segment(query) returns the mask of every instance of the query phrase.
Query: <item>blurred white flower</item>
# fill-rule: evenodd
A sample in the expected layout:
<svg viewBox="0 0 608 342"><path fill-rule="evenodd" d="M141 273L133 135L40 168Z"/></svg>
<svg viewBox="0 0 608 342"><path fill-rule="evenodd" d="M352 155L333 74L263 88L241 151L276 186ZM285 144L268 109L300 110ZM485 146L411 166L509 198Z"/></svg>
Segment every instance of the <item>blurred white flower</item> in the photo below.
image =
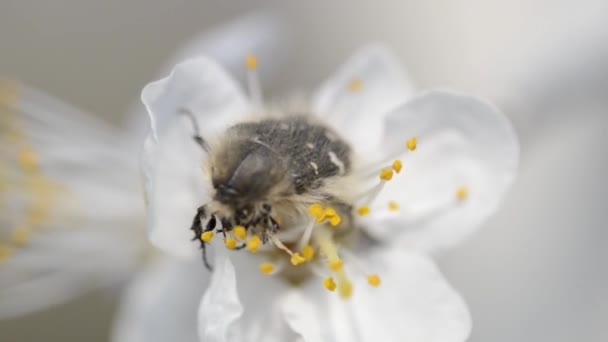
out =
<svg viewBox="0 0 608 342"><path fill-rule="evenodd" d="M136 151L140 150L145 114L133 109L128 128L112 126L41 92L13 81L0 81L0 266L0 320L29 313L73 298L91 290L124 283L141 267L158 255L143 236L144 216L140 176ZM201 33L175 55L172 64L201 53L213 55L227 68L237 73L245 68L237 57L252 51L280 57L284 34L276 17L265 14L256 14L241 18L215 30Z"/></svg>
<svg viewBox="0 0 608 342"><path fill-rule="evenodd" d="M215 270L209 277L201 262L191 261L198 253L189 228L197 208L210 201L214 193L201 168L208 161L206 152L192 139L194 126L208 142L252 113L263 111L255 75L256 60L249 56L251 102L222 68L204 56L178 64L169 76L146 86L141 96L151 119L151 132L145 143L143 164L148 210L148 232L151 242L166 252L190 261L163 261L136 282L125 302L115 337L119 341L197 341L197 337L203 341L366 341L370 340L463 341L469 336L471 322L465 303L443 278L427 254L457 243L477 228L496 208L516 173L519 155L518 141L509 122L493 106L474 98L443 91L433 91L414 96L396 60L384 47L370 46L358 52L314 94L310 112L349 142L361 163L353 172L355 185L369 189L354 201L351 237L360 238L359 243L343 243L330 227L337 215L332 209L312 203L309 216L303 215L299 226L281 228L285 232L272 236L263 253L229 251L238 239L252 252L258 248L259 236L229 230L224 241L228 248L216 239L206 246L213 249ZM344 161L334 156L329 159L339 168ZM210 242L210 236L196 236Z"/></svg>

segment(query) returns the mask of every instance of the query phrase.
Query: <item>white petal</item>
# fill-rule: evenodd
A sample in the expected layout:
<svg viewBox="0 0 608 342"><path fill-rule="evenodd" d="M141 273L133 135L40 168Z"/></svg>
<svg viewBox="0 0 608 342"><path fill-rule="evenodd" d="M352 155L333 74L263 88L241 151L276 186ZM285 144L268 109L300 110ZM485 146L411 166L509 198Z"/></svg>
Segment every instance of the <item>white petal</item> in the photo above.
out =
<svg viewBox="0 0 608 342"><path fill-rule="evenodd" d="M189 111L195 116L203 139L212 139L217 132L225 129L239 118L247 113L248 103L235 83L217 64L203 57L178 64L167 78L148 84L142 92L142 99L148 110L151 122L151 132L145 142L143 158L143 168L146 194L148 206L148 230L151 241L158 247L177 256L187 257L197 254L195 244L191 244L192 233L189 229L196 210L208 200L208 191L203 175L203 162L206 156L203 150L193 141L194 127L189 117L182 112Z"/></svg>
<svg viewBox="0 0 608 342"><path fill-rule="evenodd" d="M366 258L382 278L382 284L376 288L371 287L361 275L357 278L353 278L354 290L353 297L346 301L338 298L337 294L325 291L320 283L309 283L303 293L294 292L283 301L287 323L307 342L389 341L454 342L465 341L471 330L471 320L465 303L443 278L437 268L428 258L415 254L393 250L388 252L376 252Z"/></svg>
<svg viewBox="0 0 608 342"><path fill-rule="evenodd" d="M479 227L483 221L493 214L516 175L519 157L519 146L516 134L509 121L492 105L474 98L443 91L434 91L420 95L390 114L386 123L384 149L388 151L405 150L405 140L418 136L418 147L416 151L406 153L403 160L403 169L386 187L376 202L384 207L389 200L396 200L402 208L397 214L385 212L369 218L369 232L378 237L397 241L428 251L450 246L464 239ZM457 199L456 190L466 186L469 196L461 202Z"/></svg>
<svg viewBox="0 0 608 342"><path fill-rule="evenodd" d="M357 152L363 154L377 151L383 128L384 116L391 110L408 99L412 92L412 87L407 78L396 57L385 47L373 44L358 51L329 79L320 88L313 100L313 107L314 111L330 122L354 147ZM360 80L362 89L354 92L350 87L353 80Z"/></svg>
<svg viewBox="0 0 608 342"><path fill-rule="evenodd" d="M183 262L167 259L163 259L156 262L140 273L124 294L114 325L112 342L163 342L167 341L194 342L198 341L197 332L197 310L201 297L207 286L209 274L200 261L194 262Z"/></svg>

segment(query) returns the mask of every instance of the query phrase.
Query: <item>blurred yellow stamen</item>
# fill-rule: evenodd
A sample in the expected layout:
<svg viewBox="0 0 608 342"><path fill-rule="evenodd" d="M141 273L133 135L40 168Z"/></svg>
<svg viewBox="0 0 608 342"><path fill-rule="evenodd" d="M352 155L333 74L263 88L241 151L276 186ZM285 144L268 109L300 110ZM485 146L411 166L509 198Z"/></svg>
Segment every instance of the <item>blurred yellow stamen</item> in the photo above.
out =
<svg viewBox="0 0 608 342"><path fill-rule="evenodd" d="M362 206L357 209L357 213L361 216L365 216L369 214L370 213L370 209L369 206L363 205L365 206Z"/></svg>
<svg viewBox="0 0 608 342"><path fill-rule="evenodd" d="M294 253L280 241L275 235L270 235L269 233L269 236L274 245L278 248L284 251L290 255L291 256L290 261L292 265L297 266L305 262L307 260L298 253Z"/></svg>
<svg viewBox="0 0 608 342"><path fill-rule="evenodd" d="M247 69L249 70L253 70L257 69L257 59L256 55L252 54L248 54L245 59L245 64Z"/></svg>
<svg viewBox="0 0 608 342"><path fill-rule="evenodd" d="M372 275L368 275L367 278L368 283L372 286L377 287L381 284L381 280L379 276L375 274L370 274Z"/></svg>
<svg viewBox="0 0 608 342"><path fill-rule="evenodd" d="M237 242L235 238L231 237L226 237L224 240L226 247L231 250L236 248Z"/></svg>
<svg viewBox="0 0 608 342"><path fill-rule="evenodd" d="M328 208L325 208L324 212L326 216L330 217L332 216L336 216L337 214L337 212L332 208L330 207L326 207Z"/></svg>
<svg viewBox="0 0 608 342"><path fill-rule="evenodd" d="M233 233L238 239L243 240L247 237L247 232L245 228L245 227L238 225L234 227L233 232Z"/></svg>
<svg viewBox="0 0 608 342"><path fill-rule="evenodd" d="M395 160L392 165L393 170L397 173L401 173L400 172L402 169L402 164L401 160Z"/></svg>
<svg viewBox="0 0 608 342"><path fill-rule="evenodd" d="M467 187L463 186L463 187L458 188L455 193L458 200L465 200L468 196L468 191Z"/></svg>
<svg viewBox="0 0 608 342"><path fill-rule="evenodd" d="M324 278L323 284L326 289L333 292L336 288L336 284L333 278L329 277L325 279Z"/></svg>
<svg viewBox="0 0 608 342"><path fill-rule="evenodd" d="M9 259L12 256L13 250L10 246L4 244L0 244L0 263L5 261Z"/></svg>
<svg viewBox="0 0 608 342"><path fill-rule="evenodd" d="M11 232L11 240L14 244L18 246L22 246L26 245L29 241L31 237L31 229L27 227L18 227Z"/></svg>
<svg viewBox="0 0 608 342"><path fill-rule="evenodd" d="M256 253L261 245L261 240L259 236L258 235L254 235L247 241L246 248L252 253Z"/></svg>
<svg viewBox="0 0 608 342"><path fill-rule="evenodd" d="M393 175L393 169L389 168L382 169L379 175L380 179L384 181L389 181L392 179Z"/></svg>
<svg viewBox="0 0 608 342"><path fill-rule="evenodd" d="M315 253L314 248L310 245L305 245L302 249L302 256L307 260L312 260L314 257Z"/></svg>
<svg viewBox="0 0 608 342"><path fill-rule="evenodd" d="M273 272L275 268L274 264L273 264L269 262L265 262L259 265L259 267L260 271L265 275L269 275Z"/></svg>
<svg viewBox="0 0 608 342"><path fill-rule="evenodd" d="M321 204L317 203L310 205L308 209L310 215L318 222L322 222L325 218L325 211L322 206Z"/></svg>
<svg viewBox="0 0 608 342"><path fill-rule="evenodd" d="M298 253L293 253L291 256L291 257L290 261L293 266L297 266L307 261L308 260Z"/></svg>
<svg viewBox="0 0 608 342"><path fill-rule="evenodd" d="M417 137L414 137L412 138L406 142L406 145L409 150L412 151L416 150L417 146Z"/></svg>
<svg viewBox="0 0 608 342"><path fill-rule="evenodd" d="M399 209L400 208L398 203L394 201L389 201L388 206L389 210L392 211L398 211Z"/></svg>
<svg viewBox="0 0 608 342"><path fill-rule="evenodd" d="M363 86L363 81L360 79L358 79L354 78L356 79L351 79L348 83L348 89L352 92L357 92L361 90Z"/></svg>
<svg viewBox="0 0 608 342"><path fill-rule="evenodd" d="M36 155L34 151L31 147L23 147L19 152L19 163L22 169L29 172L35 171L37 168L37 160Z"/></svg>
<svg viewBox="0 0 608 342"><path fill-rule="evenodd" d="M208 232L203 232L201 235L201 240L207 243L211 242L211 241L214 236L214 232L212 231L206 231Z"/></svg>
<svg viewBox="0 0 608 342"><path fill-rule="evenodd" d="M352 294L352 284L345 271L340 258L337 252L337 248L332 239L332 234L329 230L322 227L318 227L313 232L313 236L321 251L327 258L328 264L334 271L338 281L338 292L342 298L349 298Z"/></svg>
<svg viewBox="0 0 608 342"><path fill-rule="evenodd" d="M332 225L334 227L338 226L341 222L341 217L337 215L335 216L333 216L328 219L331 226Z"/></svg>
<svg viewBox="0 0 608 342"><path fill-rule="evenodd" d="M329 268L336 272L342 269L343 265L343 262L340 260L333 260L328 263Z"/></svg>

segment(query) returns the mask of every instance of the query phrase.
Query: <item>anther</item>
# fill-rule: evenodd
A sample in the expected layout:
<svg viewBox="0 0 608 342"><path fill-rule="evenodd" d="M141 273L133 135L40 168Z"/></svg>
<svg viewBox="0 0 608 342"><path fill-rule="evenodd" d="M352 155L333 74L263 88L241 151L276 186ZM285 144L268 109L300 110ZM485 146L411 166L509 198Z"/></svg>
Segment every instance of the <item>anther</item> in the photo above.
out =
<svg viewBox="0 0 608 342"><path fill-rule="evenodd" d="M336 284L333 278L329 277L325 279L324 278L323 284L326 289L333 292L336 288Z"/></svg>
<svg viewBox="0 0 608 342"><path fill-rule="evenodd" d="M370 209L369 206L363 205L365 206L362 206L357 209L357 213L361 216L365 216L369 214L370 213Z"/></svg>
<svg viewBox="0 0 608 342"><path fill-rule="evenodd" d="M468 191L467 187L463 186L457 189L455 194L457 199L463 201L461 200L465 200L468 196Z"/></svg>
<svg viewBox="0 0 608 342"><path fill-rule="evenodd" d="M379 276L375 274L371 274L367 276L367 280L370 285L374 287L378 287L381 283L381 280Z"/></svg>
<svg viewBox="0 0 608 342"><path fill-rule="evenodd" d="M298 253L296 252L291 255L291 257L290 261L293 266L297 266L307 261L307 259Z"/></svg>
<svg viewBox="0 0 608 342"><path fill-rule="evenodd" d="M416 150L417 146L417 137L414 137L409 140L407 140L406 145L406 146L408 149L408 150L412 151Z"/></svg>
<svg viewBox="0 0 608 342"><path fill-rule="evenodd" d="M314 218L316 222L321 222L325 219L326 213L325 215L325 211L319 202L314 204L310 205L308 209L310 215Z"/></svg>
<svg viewBox="0 0 608 342"><path fill-rule="evenodd" d="M232 250L236 248L237 242L235 238L231 237L226 237L224 240L225 244L227 248Z"/></svg>
<svg viewBox="0 0 608 342"><path fill-rule="evenodd" d="M207 243L211 242L212 238L213 238L215 233L212 231L206 231L208 232L203 232L201 235L201 240Z"/></svg>
<svg viewBox="0 0 608 342"><path fill-rule="evenodd" d="M261 244L261 240L259 236L258 235L254 235L248 240L246 244L246 248L252 253L256 253L258 250Z"/></svg>
<svg viewBox="0 0 608 342"><path fill-rule="evenodd" d="M340 259L336 260L333 260L328 262L328 264L329 268L336 272L342 269L343 265L343 264L342 260L338 260Z"/></svg>
<svg viewBox="0 0 608 342"><path fill-rule="evenodd" d="M274 264L273 264L269 262L264 262L259 265L259 269L264 275L268 275L272 274L275 268Z"/></svg>
<svg viewBox="0 0 608 342"><path fill-rule="evenodd" d="M247 54L245 58L245 64L248 70L253 70L257 69L257 59L256 55L252 54Z"/></svg>
<svg viewBox="0 0 608 342"><path fill-rule="evenodd" d="M389 210L392 211L398 211L399 209L400 208L398 203L394 201L389 201L388 206Z"/></svg>
<svg viewBox="0 0 608 342"><path fill-rule="evenodd" d="M307 245L303 247L301 251L304 258L309 261L313 259L315 254L314 248L310 245Z"/></svg>
<svg viewBox="0 0 608 342"><path fill-rule="evenodd" d="M354 78L356 79L351 79L348 83L348 89L352 92L357 92L361 90L363 86L363 81L360 79Z"/></svg>
<svg viewBox="0 0 608 342"><path fill-rule="evenodd" d="M381 170L379 176L381 180L385 181L389 181L392 179L393 175L393 169L389 168L384 168L386 169Z"/></svg>
<svg viewBox="0 0 608 342"><path fill-rule="evenodd" d="M238 225L233 228L233 233L238 239L243 240L247 237L247 231L244 226Z"/></svg>
<svg viewBox="0 0 608 342"><path fill-rule="evenodd" d="M395 160L392 165L393 170L397 173L401 173L400 172L402 169L402 164L401 160Z"/></svg>
<svg viewBox="0 0 608 342"><path fill-rule="evenodd" d="M329 217L328 222L329 220L330 225L334 227L338 226L341 222L341 217L338 215L333 216Z"/></svg>

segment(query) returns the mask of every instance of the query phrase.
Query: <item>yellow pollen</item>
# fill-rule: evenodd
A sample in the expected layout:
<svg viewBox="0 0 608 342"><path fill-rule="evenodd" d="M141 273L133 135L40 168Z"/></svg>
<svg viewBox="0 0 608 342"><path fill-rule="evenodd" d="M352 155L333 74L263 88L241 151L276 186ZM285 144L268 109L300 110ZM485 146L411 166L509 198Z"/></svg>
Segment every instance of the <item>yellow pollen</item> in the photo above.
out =
<svg viewBox="0 0 608 342"><path fill-rule="evenodd" d="M244 240L247 236L247 232L245 228L246 227L240 226L242 225L238 225L234 227L233 232L236 237L241 240Z"/></svg>
<svg viewBox="0 0 608 342"><path fill-rule="evenodd" d="M400 208L398 203L394 201L389 201L388 206L389 210L392 211L398 211L399 209Z"/></svg>
<svg viewBox="0 0 608 342"><path fill-rule="evenodd" d="M254 235L247 241L246 248L252 253L256 253L258 250L261 244L261 240L259 236L258 235Z"/></svg>
<svg viewBox="0 0 608 342"><path fill-rule="evenodd" d="M273 272L275 268L273 264L269 262L264 262L259 265L259 270L265 275L269 275Z"/></svg>
<svg viewBox="0 0 608 342"><path fill-rule="evenodd" d="M314 219L315 217L316 222L322 222L325 218L326 215L324 210L320 203L316 203L311 205L308 207L309 213Z"/></svg>
<svg viewBox="0 0 608 342"><path fill-rule="evenodd" d="M252 54L248 54L245 59L245 64L248 70L253 70L257 69L257 59L256 55Z"/></svg>
<svg viewBox="0 0 608 342"><path fill-rule="evenodd" d="M237 242L235 238L229 237L228 237L224 239L225 244L228 249L235 249L236 247Z"/></svg>
<svg viewBox="0 0 608 342"><path fill-rule="evenodd" d="M370 285L374 287L378 287L381 283L381 280L379 276L375 274L372 274L367 276L367 280Z"/></svg>
<svg viewBox="0 0 608 342"><path fill-rule="evenodd" d="M363 81L360 79L354 78L356 79L351 79L348 83L348 89L352 92L357 92L361 90L363 86Z"/></svg>
<svg viewBox="0 0 608 342"><path fill-rule="evenodd" d="M382 170L379 175L380 179L385 181L389 181L392 179L393 175L393 169L389 168L386 168Z"/></svg>
<svg viewBox="0 0 608 342"><path fill-rule="evenodd" d="M342 261L338 259L339 260L333 260L328 263L329 268L336 272L342 269L343 267L343 263Z"/></svg>
<svg viewBox="0 0 608 342"><path fill-rule="evenodd" d="M417 137L414 137L409 140L407 140L406 145L409 150L412 151L416 150L417 146Z"/></svg>
<svg viewBox="0 0 608 342"><path fill-rule="evenodd" d="M455 194L458 200L465 200L468 196L468 191L467 187L464 186L457 189Z"/></svg>
<svg viewBox="0 0 608 342"><path fill-rule="evenodd" d="M357 209L357 213L361 216L365 216L369 214L370 213L370 209L369 206L362 206Z"/></svg>
<svg viewBox="0 0 608 342"><path fill-rule="evenodd" d="M307 245L303 247L301 253L302 251L302 256L307 260L311 260L314 258L315 252L314 248L310 245Z"/></svg>
<svg viewBox="0 0 608 342"><path fill-rule="evenodd" d="M333 278L329 277L325 279L324 278L323 284L326 289L333 292L336 288L336 284Z"/></svg>
<svg viewBox="0 0 608 342"><path fill-rule="evenodd" d="M13 249L9 246L4 244L0 244L0 263L5 261L9 259L11 256L13 252Z"/></svg>
<svg viewBox="0 0 608 342"><path fill-rule="evenodd" d="M31 229L27 227L17 227L19 228L14 229L11 234L11 240L15 245L19 246L23 246L28 243L31 237Z"/></svg>
<svg viewBox="0 0 608 342"><path fill-rule="evenodd" d="M330 217L338 215L337 214L336 210L330 207L327 207L324 212L326 216Z"/></svg>
<svg viewBox="0 0 608 342"><path fill-rule="evenodd" d="M330 225L334 227L338 226L341 222L341 217L338 215L336 215L331 217L330 216L329 221Z"/></svg>
<svg viewBox="0 0 608 342"><path fill-rule="evenodd" d="M201 240L208 243L211 241L214 236L214 232L212 231L206 231L208 232L203 232L201 235Z"/></svg>
<svg viewBox="0 0 608 342"><path fill-rule="evenodd" d="M19 163L23 170L30 171L35 171L37 167L37 160L35 152L29 147L23 147L19 152Z"/></svg>
<svg viewBox="0 0 608 342"><path fill-rule="evenodd" d="M395 160L392 165L393 170L397 173L401 173L400 172L402 169L402 164L401 160Z"/></svg>
<svg viewBox="0 0 608 342"><path fill-rule="evenodd" d="M353 290L353 286L351 281L347 279L340 281L338 288L339 295L344 299L349 299L352 295Z"/></svg>
<svg viewBox="0 0 608 342"><path fill-rule="evenodd" d="M292 265L297 266L307 261L307 259L298 253L293 253L290 260Z"/></svg>

